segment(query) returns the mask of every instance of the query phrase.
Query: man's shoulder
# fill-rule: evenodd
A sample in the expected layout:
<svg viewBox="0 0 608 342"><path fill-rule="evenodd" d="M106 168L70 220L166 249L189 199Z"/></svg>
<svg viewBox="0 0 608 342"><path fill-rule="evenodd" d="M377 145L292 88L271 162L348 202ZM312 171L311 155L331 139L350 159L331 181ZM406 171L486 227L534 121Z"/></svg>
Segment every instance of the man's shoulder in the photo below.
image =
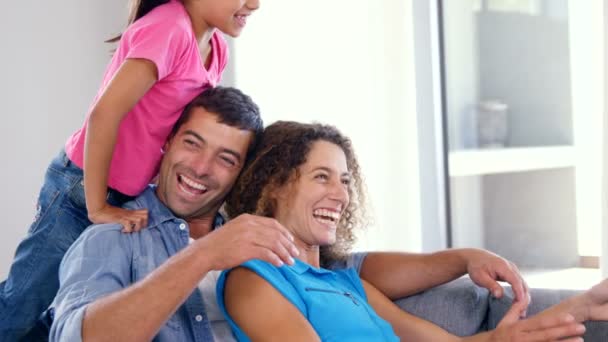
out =
<svg viewBox="0 0 608 342"><path fill-rule="evenodd" d="M118 223L107 223L103 224L95 224L91 225L85 229L85 231L81 234L80 239L88 239L107 238L115 236L118 236L122 234L122 225Z"/></svg>
<svg viewBox="0 0 608 342"><path fill-rule="evenodd" d="M78 248L80 246L84 246L88 249L94 248L102 250L112 246L116 247L119 244L124 244L127 239L129 234L122 232L122 225L115 223L110 223L106 224L94 224L86 228L84 231L74 243L71 248L72 249Z"/></svg>

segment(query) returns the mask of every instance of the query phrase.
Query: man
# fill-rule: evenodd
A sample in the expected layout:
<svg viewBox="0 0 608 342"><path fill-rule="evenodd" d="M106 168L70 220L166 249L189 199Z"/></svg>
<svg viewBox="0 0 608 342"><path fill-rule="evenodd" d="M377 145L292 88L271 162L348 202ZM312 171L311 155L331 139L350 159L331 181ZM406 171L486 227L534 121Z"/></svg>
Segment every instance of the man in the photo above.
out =
<svg viewBox="0 0 608 342"><path fill-rule="evenodd" d="M263 259L276 265L291 264L296 253L290 233L274 219L243 215L226 222L218 212L224 199L238 176L263 126L257 106L245 95L236 89L219 87L204 92L186 108L166 144L156 187L151 187L127 206L131 208L147 208L149 212L148 226L139 232L128 234L122 233L120 224L95 225L87 229L66 254L60 269L60 290L53 304L56 314L49 338L56 341L74 341L89 339L114 341L165 340L207 341L232 339L228 325L221 317L216 307L214 275L220 270L231 268L253 258ZM505 260L485 251L462 249L423 255L417 254L382 253L357 254L348 263L360 269L360 275L393 299L409 295L456 278L468 272L476 283L488 288L497 296L502 296L502 289L495 280L502 279L511 282L518 300L528 301L527 289L515 267Z"/></svg>

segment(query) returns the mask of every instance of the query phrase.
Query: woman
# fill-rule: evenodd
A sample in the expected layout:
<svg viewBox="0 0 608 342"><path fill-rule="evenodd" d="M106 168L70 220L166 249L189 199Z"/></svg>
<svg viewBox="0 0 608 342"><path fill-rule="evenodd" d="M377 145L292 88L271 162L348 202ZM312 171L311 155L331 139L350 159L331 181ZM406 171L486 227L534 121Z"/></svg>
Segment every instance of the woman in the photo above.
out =
<svg viewBox="0 0 608 342"><path fill-rule="evenodd" d="M396 341L400 339L416 341L456 341L461 340L433 324L408 314L400 309L370 284L360 279L354 270L330 271L321 267L343 258L355 241L353 229L360 224L365 216L362 204L365 198L358 164L349 139L331 126L290 122L277 122L267 128L257 149L257 156L243 172L227 202L226 210L231 217L246 212L275 218L292 232L300 253L294 266L277 267L259 260L250 261L237 268L223 273L218 283L218 301L238 340L289 341ZM591 290L570 299L530 319L517 320L525 307L521 302L514 304L496 330L462 339L468 341L550 341L565 337L572 337L564 341L577 341L584 331L584 326L578 323L586 319L607 320L608 282L603 282Z"/></svg>

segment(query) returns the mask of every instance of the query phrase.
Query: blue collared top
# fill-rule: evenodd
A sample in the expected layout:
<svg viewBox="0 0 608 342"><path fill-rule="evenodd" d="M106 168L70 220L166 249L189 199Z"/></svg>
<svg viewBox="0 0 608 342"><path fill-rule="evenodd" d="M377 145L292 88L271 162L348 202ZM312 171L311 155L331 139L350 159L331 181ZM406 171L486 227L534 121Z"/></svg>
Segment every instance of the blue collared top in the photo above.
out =
<svg viewBox="0 0 608 342"><path fill-rule="evenodd" d="M142 279L179 251L189 244L189 228L187 222L175 216L156 196L155 187L150 187L133 201L126 204L126 208L135 209L148 208L148 227L136 233L126 234L121 232L122 227L118 224L108 224L94 225L86 229L66 253L60 267L60 289L52 305L55 310L55 317L50 336L50 341L81 341L82 324L85 311L88 304L104 296L121 290ZM195 289L185 302L177 311L161 328L154 341L190 341L201 342L213 341L210 324L206 314L203 299L199 290ZM219 213L214 220L214 228L220 226L225 222Z"/></svg>
<svg viewBox="0 0 608 342"><path fill-rule="evenodd" d="M366 342L373 341L399 341L390 324L381 318L377 314L369 304L361 281L355 269L350 268L333 271L315 267L296 259L293 266L284 265L279 268L262 260L252 260L244 263L240 266L250 269L264 279L293 304L310 323L323 342L332 341ZM225 308L224 293L226 277L229 271L224 271L217 282L217 297L220 308L231 326L238 342L251 340L232 319Z"/></svg>

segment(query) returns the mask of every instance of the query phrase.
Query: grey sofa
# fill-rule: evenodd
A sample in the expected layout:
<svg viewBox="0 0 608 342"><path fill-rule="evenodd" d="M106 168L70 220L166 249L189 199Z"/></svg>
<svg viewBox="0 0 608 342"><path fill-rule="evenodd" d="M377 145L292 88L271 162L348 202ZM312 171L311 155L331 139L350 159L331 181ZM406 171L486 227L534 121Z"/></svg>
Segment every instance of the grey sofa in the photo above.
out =
<svg viewBox="0 0 608 342"><path fill-rule="evenodd" d="M500 299L494 299L486 289L477 286L468 278L464 277L451 282L423 292L416 295L397 300L396 304L406 311L431 321L457 336L467 336L496 327L508 309L513 297L510 287L506 287L506 296ZM532 302L528 310L529 316L534 314L560 301L577 293L576 291L563 290L531 289ZM586 322L587 331L584 336L584 341L591 341L604 342L608 341L608 322Z"/></svg>

